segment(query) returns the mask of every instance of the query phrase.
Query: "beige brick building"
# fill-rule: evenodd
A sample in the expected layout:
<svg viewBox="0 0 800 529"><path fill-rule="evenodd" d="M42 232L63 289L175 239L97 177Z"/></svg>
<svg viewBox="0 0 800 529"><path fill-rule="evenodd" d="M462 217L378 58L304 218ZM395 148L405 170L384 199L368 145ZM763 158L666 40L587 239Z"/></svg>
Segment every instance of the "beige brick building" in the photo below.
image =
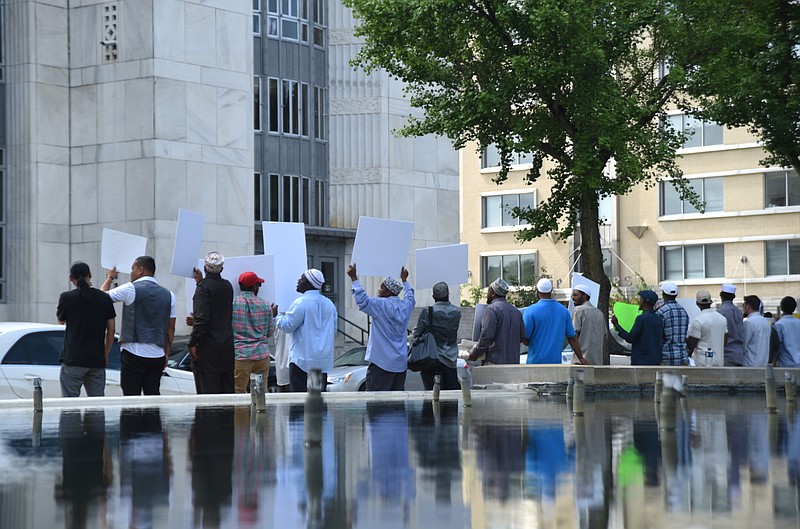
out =
<svg viewBox="0 0 800 529"><path fill-rule="evenodd" d="M683 173L706 202L706 213L700 214L687 202L681 201L668 181L647 189L642 184L626 195L601 202L601 215L607 223L601 227L607 275L635 283L634 272L642 275L647 283L654 285L668 279L678 283L681 297L691 297L699 289L709 289L716 299L722 283L728 281L738 285L737 301L746 294L756 294L765 301L765 310L775 311L778 300L785 295L800 296L800 177L793 171L759 164L764 155L755 138L743 129L729 129L676 113L670 116L672 125L694 133L678 153ZM549 181L545 178L529 186L523 179L530 166L524 154L517 159L507 181L498 186L492 180L499 171L496 154L491 148L480 154L473 143L460 152L460 238L470 245L470 280L473 285L484 287L500 274L514 284L531 284L531 278L545 272L566 288L578 254L575 238L555 242L548 235L522 244L514 237L522 227L507 210L513 206L539 203L549 197Z"/></svg>

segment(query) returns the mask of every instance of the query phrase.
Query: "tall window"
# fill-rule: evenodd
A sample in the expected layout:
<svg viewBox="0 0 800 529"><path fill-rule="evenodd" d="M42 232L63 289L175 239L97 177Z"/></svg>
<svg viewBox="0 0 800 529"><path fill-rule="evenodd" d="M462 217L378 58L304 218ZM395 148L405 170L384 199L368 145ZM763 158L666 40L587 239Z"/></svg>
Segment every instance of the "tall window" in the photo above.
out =
<svg viewBox="0 0 800 529"><path fill-rule="evenodd" d="M254 35L261 35L261 0L252 0L252 8L253 12L252 17L253 28L252 29Z"/></svg>
<svg viewBox="0 0 800 529"><path fill-rule="evenodd" d="M267 33L268 37L279 38L279 17L278 0L266 0L268 8L267 29Z"/></svg>
<svg viewBox="0 0 800 529"><path fill-rule="evenodd" d="M5 284L6 280L5 271L5 225L6 219L5 210L5 199L6 195L5 188L6 181L5 166L5 150L0 148L0 301L5 301Z"/></svg>
<svg viewBox="0 0 800 529"><path fill-rule="evenodd" d="M261 131L261 78L258 74L253 77L253 104L254 126L254 131Z"/></svg>
<svg viewBox="0 0 800 529"><path fill-rule="evenodd" d="M314 137L319 140L326 140L326 115L325 111L326 107L326 102L327 90L321 87L315 86L314 91Z"/></svg>
<svg viewBox="0 0 800 529"><path fill-rule="evenodd" d="M318 184L312 187L312 180L308 177L274 174L263 175L255 174L256 211L256 220L263 220L289 222L303 222L307 224L319 225L321 218L317 212L318 208L313 192L321 193L325 190ZM312 218L312 203L318 218ZM316 200L321 200L318 195Z"/></svg>
<svg viewBox="0 0 800 529"><path fill-rule="evenodd" d="M704 146L719 145L723 143L723 131L722 126L714 122L700 120L688 114L677 114L668 116L668 122L674 130L681 131L687 135L683 148L699 147Z"/></svg>
<svg viewBox="0 0 800 529"><path fill-rule="evenodd" d="M766 276L794 274L800 274L800 240L796 239L791 240L769 241L765 242L766 258Z"/></svg>
<svg viewBox="0 0 800 529"><path fill-rule="evenodd" d="M689 184L694 191L698 194L705 203L705 212L712 212L723 211L723 177L707 178L690 180ZM668 215L692 213L696 213L699 211L687 200L681 200L678 192L671 182L661 182L661 215Z"/></svg>
<svg viewBox="0 0 800 529"><path fill-rule="evenodd" d="M800 176L794 170L765 173L765 208L800 205Z"/></svg>
<svg viewBox="0 0 800 529"><path fill-rule="evenodd" d="M315 183L315 213L317 226L326 226L327 214L327 196L325 190L327 184L323 181L317 180Z"/></svg>
<svg viewBox="0 0 800 529"><path fill-rule="evenodd" d="M262 220L263 216L262 203L262 188L261 186L262 182L261 173L254 173L254 219L257 221Z"/></svg>
<svg viewBox="0 0 800 529"><path fill-rule="evenodd" d="M709 244L707 245L677 246L668 246L661 248L662 268L663 280L699 279L706 278L719 278L724 277L724 244Z"/></svg>
<svg viewBox="0 0 800 529"><path fill-rule="evenodd" d="M528 224L526 220L514 217L513 212L513 208L534 208L534 192L529 193L495 195L482 197L482 228L523 225Z"/></svg>
<svg viewBox="0 0 800 529"><path fill-rule="evenodd" d="M269 132L280 132L280 112L279 89L279 80L276 78L268 78L268 108Z"/></svg>
<svg viewBox="0 0 800 529"><path fill-rule="evenodd" d="M281 132L285 134L305 136L309 135L308 111L309 99L309 84L296 81L268 78L268 92L269 132Z"/></svg>
<svg viewBox="0 0 800 529"><path fill-rule="evenodd" d="M315 46L324 47L325 43L325 34L324 30L326 23L325 0L310 0L313 4L313 21L314 25L313 30L313 42Z"/></svg>
<svg viewBox="0 0 800 529"><path fill-rule="evenodd" d="M481 168L498 167L501 165L501 158L499 150L495 144L491 144L483 150L481 160ZM531 164L533 160L533 155L530 153L511 153L511 165Z"/></svg>
<svg viewBox="0 0 800 529"><path fill-rule="evenodd" d="M508 254L492 256L481 256L481 266L482 286L486 287L492 283L497 278L501 277L511 285L518 286L531 285L536 275L536 253L527 253L525 254Z"/></svg>

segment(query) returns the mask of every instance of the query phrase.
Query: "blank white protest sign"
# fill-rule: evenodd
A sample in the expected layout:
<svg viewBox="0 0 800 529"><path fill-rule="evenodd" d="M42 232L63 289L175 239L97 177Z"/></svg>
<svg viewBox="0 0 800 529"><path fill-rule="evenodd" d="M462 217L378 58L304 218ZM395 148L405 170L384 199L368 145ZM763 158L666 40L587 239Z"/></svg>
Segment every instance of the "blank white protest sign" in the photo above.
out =
<svg viewBox="0 0 800 529"><path fill-rule="evenodd" d="M203 214L179 208L178 219L176 225L176 235L171 268L171 274L189 278L193 278L193 271L199 257L204 227L205 218Z"/></svg>
<svg viewBox="0 0 800 529"><path fill-rule="evenodd" d="M296 292L297 281L308 268L305 234L305 228L303 223L278 222L262 222L264 254L274 256L274 302L279 306L281 311L285 311L289 306L300 294Z"/></svg>
<svg viewBox="0 0 800 529"><path fill-rule="evenodd" d="M574 272L572 279L572 288L580 284L587 286L590 294L590 301L593 306L597 307L600 291L600 284L597 283L583 276L582 273Z"/></svg>
<svg viewBox="0 0 800 529"><path fill-rule="evenodd" d="M255 256L226 257L223 266L222 277L230 282L234 291L234 297L240 294L238 279L241 273L248 271L253 272L266 282L259 289L258 297L272 303L275 299L275 288L274 255L259 255ZM196 288L196 284L193 278L185 278L187 314L191 314L193 310L193 298ZM202 270L204 260L198 260L196 267Z"/></svg>
<svg viewBox="0 0 800 529"><path fill-rule="evenodd" d="M450 285L460 285L467 282L468 266L468 244L463 244L451 245L419 249L415 250L415 288L419 290L430 288L437 283L444 282ZM357 269L361 272L360 262Z"/></svg>
<svg viewBox="0 0 800 529"><path fill-rule="evenodd" d="M358 225L351 262L357 264L357 274L367 276L387 276L398 277L402 267L406 266L414 226L413 222L391 220L360 216Z"/></svg>
<svg viewBox="0 0 800 529"><path fill-rule="evenodd" d="M128 273L132 264L136 258L145 255L147 242L147 238L110 229L104 228L102 233L101 252L101 267L109 270L114 268L123 273Z"/></svg>

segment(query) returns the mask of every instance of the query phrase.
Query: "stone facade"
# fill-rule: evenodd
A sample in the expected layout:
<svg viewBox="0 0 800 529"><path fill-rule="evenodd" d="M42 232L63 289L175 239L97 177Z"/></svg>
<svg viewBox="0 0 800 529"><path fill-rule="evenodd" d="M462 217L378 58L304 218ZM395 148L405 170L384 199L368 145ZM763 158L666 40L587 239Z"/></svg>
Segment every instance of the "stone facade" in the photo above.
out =
<svg viewBox="0 0 800 529"><path fill-rule="evenodd" d="M155 257L158 268L156 277L182 300L183 279L169 275L178 208L194 209L207 216L202 251L217 249L228 255L245 255L253 253L253 176L251 6L249 0L143 0L114 2L91 0L7 0L4 7L6 40L7 190L6 241L7 303L0 306L0 319L53 322L58 294L69 287L66 274L71 261L85 260L98 278L102 278L99 260L102 229L107 227L148 237L147 252ZM184 304L179 302L180 321Z"/></svg>

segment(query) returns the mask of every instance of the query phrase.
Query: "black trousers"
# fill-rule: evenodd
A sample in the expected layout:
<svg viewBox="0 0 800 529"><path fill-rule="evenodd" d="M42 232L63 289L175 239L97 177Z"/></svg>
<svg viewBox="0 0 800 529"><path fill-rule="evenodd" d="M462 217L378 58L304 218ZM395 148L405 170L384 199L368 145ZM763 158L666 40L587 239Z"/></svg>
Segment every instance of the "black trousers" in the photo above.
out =
<svg viewBox="0 0 800 529"><path fill-rule="evenodd" d="M460 390L460 384L458 380L456 368L450 368L439 362L436 368L429 370L420 371L420 375L425 389L429 391L433 389L435 375L441 375L441 381L440 390Z"/></svg>
<svg viewBox="0 0 800 529"><path fill-rule="evenodd" d="M234 371L220 372L205 372L194 370L194 377L197 394L231 394L235 392L234 375Z"/></svg>
<svg viewBox="0 0 800 529"><path fill-rule="evenodd" d="M290 363L289 367L290 373L289 372L290 377L289 392L307 392L307 384L308 374L300 368L295 363ZM322 377L325 382L325 386L327 386L327 374L322 372Z"/></svg>
<svg viewBox="0 0 800 529"><path fill-rule="evenodd" d="M366 391L404 391L404 387L406 375L406 371L398 373L391 372L384 370L373 363L370 363L367 371L366 382Z"/></svg>
<svg viewBox="0 0 800 529"><path fill-rule="evenodd" d="M127 396L150 395L160 395L160 381L165 365L165 360L163 356L158 358L147 358L138 356L124 349L121 355L121 368L120 383L123 395Z"/></svg>

